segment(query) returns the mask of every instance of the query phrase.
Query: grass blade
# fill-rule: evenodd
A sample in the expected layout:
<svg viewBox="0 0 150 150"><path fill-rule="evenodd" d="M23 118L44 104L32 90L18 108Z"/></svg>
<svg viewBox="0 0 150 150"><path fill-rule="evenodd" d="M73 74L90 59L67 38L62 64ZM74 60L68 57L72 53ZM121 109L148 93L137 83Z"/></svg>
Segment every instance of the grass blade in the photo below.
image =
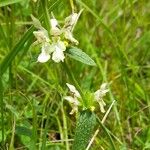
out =
<svg viewBox="0 0 150 150"><path fill-rule="evenodd" d="M0 7L2 7L16 3L18 3L24 0L2 0L4 1L0 2Z"/></svg>
<svg viewBox="0 0 150 150"><path fill-rule="evenodd" d="M1 142L3 147L4 143L4 109L3 96L3 86L1 72L1 67L0 69L0 105L1 119L1 130L2 134L1 132L2 137L2 141Z"/></svg>
<svg viewBox="0 0 150 150"><path fill-rule="evenodd" d="M20 51L24 49L26 49L30 46L28 44L24 46L24 45L26 42L31 40L32 34L34 28L32 26L25 34L22 38L18 43L17 45L16 43L16 45L9 54L5 57L0 66L1 66L1 74L2 76L7 69L13 60Z"/></svg>
<svg viewBox="0 0 150 150"><path fill-rule="evenodd" d="M98 117L96 117L97 121L102 128L103 130L106 134L107 135L110 142L112 148L110 149L115 150L116 150L115 145L112 139L110 134L109 133L109 132L105 126L103 124Z"/></svg>

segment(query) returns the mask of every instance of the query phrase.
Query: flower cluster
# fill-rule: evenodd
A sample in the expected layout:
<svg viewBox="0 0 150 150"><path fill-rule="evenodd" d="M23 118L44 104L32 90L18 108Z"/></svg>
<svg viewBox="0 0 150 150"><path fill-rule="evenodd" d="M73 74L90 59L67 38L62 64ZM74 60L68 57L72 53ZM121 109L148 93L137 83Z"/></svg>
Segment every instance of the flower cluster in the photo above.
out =
<svg viewBox="0 0 150 150"><path fill-rule="evenodd" d="M72 114L75 112L78 112L78 107L82 105L80 100L81 98L80 94L74 86L68 83L66 83L69 89L72 94L72 96L65 96L64 99L65 99L69 102L71 103L72 107L72 111L69 113ZM105 107L106 104L105 103L103 100L103 98L109 90L107 87L108 85L107 83L103 83L97 91L93 93L94 95L94 101L98 102L100 107L101 112L104 113L105 111L104 107ZM94 106L91 106L92 110Z"/></svg>
<svg viewBox="0 0 150 150"><path fill-rule="evenodd" d="M63 62L65 57L64 52L65 51L69 41L71 43L77 45L78 45L78 41L73 37L73 32L72 34L75 25L81 13L81 11L77 14L78 13L73 13L69 16L66 19L65 17L64 26L61 28L58 23L58 22L55 18L51 19L50 20L50 27L51 25L50 33L43 27L42 26L39 20L32 16L33 23L34 25L38 30L39 31L34 31L33 33L35 36L37 40L36 43L41 44L41 52L38 57L38 62L39 62L43 63L48 61L50 58L57 63L61 61Z"/></svg>

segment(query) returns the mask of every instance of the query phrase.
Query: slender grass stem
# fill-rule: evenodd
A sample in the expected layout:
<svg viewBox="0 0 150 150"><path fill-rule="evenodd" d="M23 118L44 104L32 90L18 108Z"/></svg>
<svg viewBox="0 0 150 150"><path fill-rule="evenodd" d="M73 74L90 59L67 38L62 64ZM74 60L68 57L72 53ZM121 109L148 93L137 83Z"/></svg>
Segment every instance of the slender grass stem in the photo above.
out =
<svg viewBox="0 0 150 150"><path fill-rule="evenodd" d="M64 136L65 140L64 138L66 146L66 150L70 150L69 145L68 138L68 134L67 121L66 115L64 111L64 107L62 106L62 109L61 109L63 117L63 122L64 132ZM61 104L63 105L63 103Z"/></svg>
<svg viewBox="0 0 150 150"><path fill-rule="evenodd" d="M106 134L107 135L111 145L112 150L116 150L115 144L114 143L112 139L110 134L109 133L109 132L105 126L103 124L98 117L97 115L96 119L97 117L97 121L102 128L103 130Z"/></svg>
<svg viewBox="0 0 150 150"><path fill-rule="evenodd" d="M32 130L32 134L31 147L32 149L36 150L37 134L37 115L35 103L34 98L32 101L32 108L33 120L32 124L33 124Z"/></svg>
<svg viewBox="0 0 150 150"><path fill-rule="evenodd" d="M3 84L2 79L1 66L0 67L0 105L1 119L1 130L2 134L1 132L2 138L2 143L1 141L2 145L3 147L4 145L4 129L5 131L4 122L4 108L3 95Z"/></svg>

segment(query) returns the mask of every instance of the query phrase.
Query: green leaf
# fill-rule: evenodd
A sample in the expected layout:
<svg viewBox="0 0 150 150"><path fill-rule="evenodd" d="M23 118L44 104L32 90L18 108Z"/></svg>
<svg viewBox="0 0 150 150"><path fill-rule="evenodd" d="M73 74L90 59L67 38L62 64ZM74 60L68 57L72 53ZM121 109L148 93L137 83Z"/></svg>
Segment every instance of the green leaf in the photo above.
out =
<svg viewBox="0 0 150 150"><path fill-rule="evenodd" d="M75 47L71 47L71 48L67 50L67 55L72 58L85 64L92 66L96 66L96 64L92 58L91 58L85 53L81 50Z"/></svg>
<svg viewBox="0 0 150 150"><path fill-rule="evenodd" d="M23 1L24 0L4 0L0 2L0 7L2 7L16 3Z"/></svg>
<svg viewBox="0 0 150 150"><path fill-rule="evenodd" d="M88 110L84 110L86 111L82 111L79 117L77 122L77 126L76 128L74 141L73 145L72 150L84 150L86 149L86 145L87 146L93 132L93 130L96 124L96 118L95 114Z"/></svg>
<svg viewBox="0 0 150 150"><path fill-rule="evenodd" d="M26 127L22 126L16 126L16 134L21 135L27 136L31 138L32 136L32 131Z"/></svg>

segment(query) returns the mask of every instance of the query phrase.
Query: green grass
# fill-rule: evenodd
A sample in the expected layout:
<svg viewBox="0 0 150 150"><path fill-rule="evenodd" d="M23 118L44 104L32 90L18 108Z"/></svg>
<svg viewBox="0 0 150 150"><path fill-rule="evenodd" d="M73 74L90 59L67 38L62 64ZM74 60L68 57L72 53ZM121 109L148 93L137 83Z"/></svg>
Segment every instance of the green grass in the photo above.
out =
<svg viewBox="0 0 150 150"><path fill-rule="evenodd" d="M121 0L117 1L81 0L74 0L75 9L78 11L84 8L74 31L75 38L79 41L79 47L95 61L97 65L96 67L85 65L68 57L66 57L70 69L81 88L90 91L96 91L103 82L110 82L110 91L104 99L107 105L105 110L107 110L115 98L116 101L108 116L104 123L104 128L100 128L99 134L95 137L94 142L91 146L91 150L110 150L110 135L117 150L146 150L150 149L150 93L150 19L150 1L144 0ZM67 91L66 82L73 83L73 79L69 78L61 63L56 64L52 61L42 64L36 62L40 50L38 46L31 45L35 40L32 33L35 29L32 25L30 14L40 19L45 27L48 26L45 18L47 18L47 11L54 14L57 19L62 23L65 17L71 13L71 6L68 0L52 0L47 3L48 10L44 11L43 7L39 1L35 2L27 0L15 0L13 3L9 0L0 2L0 97L0 149L23 150L27 149L32 150L71 150L73 142L77 115L69 115L71 108L67 101L63 100L63 96L67 96ZM104 115L96 108L96 113L101 121Z"/></svg>

